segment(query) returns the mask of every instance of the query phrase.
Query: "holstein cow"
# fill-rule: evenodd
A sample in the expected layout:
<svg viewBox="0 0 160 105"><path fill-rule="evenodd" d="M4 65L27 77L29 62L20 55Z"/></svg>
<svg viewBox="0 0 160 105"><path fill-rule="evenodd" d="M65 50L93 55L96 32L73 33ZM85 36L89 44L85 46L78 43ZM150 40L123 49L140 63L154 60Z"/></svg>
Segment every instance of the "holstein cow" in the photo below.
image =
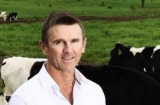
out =
<svg viewBox="0 0 160 105"><path fill-rule="evenodd" d="M144 73L136 71L136 70L115 66L101 65L97 66L87 65L78 65L77 67L80 71L82 73L89 79L99 84L102 88L105 94L106 98L106 105L160 105L160 99L159 101L160 95L160 84L149 76L144 74ZM32 78L35 74L39 72L40 68L41 68L43 63L41 62L37 62L32 66L31 71L30 78Z"/></svg>
<svg viewBox="0 0 160 105"><path fill-rule="evenodd" d="M158 45L154 47L145 47L137 48L129 46L124 46L123 44L117 43L114 49L112 49L111 54L110 52L111 57L108 63L108 65L113 65L125 67L130 68L134 68L134 69L142 72L152 77L158 81L160 82L160 50L160 45Z"/></svg>
<svg viewBox="0 0 160 105"><path fill-rule="evenodd" d="M9 100L9 98L18 87L23 83L28 80L28 78L30 74L30 70L34 63L38 61L46 61L46 59L42 58L35 58L19 57L12 57L4 59L1 67L1 78L3 79L4 83L4 94L6 99Z"/></svg>
<svg viewBox="0 0 160 105"><path fill-rule="evenodd" d="M0 11L0 19L4 21L6 21L7 17L7 12L6 11L2 11L1 13Z"/></svg>
<svg viewBox="0 0 160 105"><path fill-rule="evenodd" d="M7 16L7 20L11 21L19 19L17 17L18 13L16 12L12 12L8 14L10 15Z"/></svg>
<svg viewBox="0 0 160 105"><path fill-rule="evenodd" d="M150 77L149 76L131 69L114 66L100 65L101 66L80 65L76 67L86 76L86 77L95 82L99 84L102 88L105 94L106 98L106 105L160 105L160 99L159 101L160 95L160 84Z"/></svg>

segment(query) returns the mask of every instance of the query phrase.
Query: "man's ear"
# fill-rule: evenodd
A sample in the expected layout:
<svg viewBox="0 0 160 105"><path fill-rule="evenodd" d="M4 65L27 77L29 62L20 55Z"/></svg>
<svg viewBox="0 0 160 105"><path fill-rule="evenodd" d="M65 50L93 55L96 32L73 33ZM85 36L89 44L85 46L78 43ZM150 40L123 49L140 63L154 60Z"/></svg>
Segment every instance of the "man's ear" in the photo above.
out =
<svg viewBox="0 0 160 105"><path fill-rule="evenodd" d="M47 45L41 40L40 39L39 44L42 52L45 56L47 53Z"/></svg>

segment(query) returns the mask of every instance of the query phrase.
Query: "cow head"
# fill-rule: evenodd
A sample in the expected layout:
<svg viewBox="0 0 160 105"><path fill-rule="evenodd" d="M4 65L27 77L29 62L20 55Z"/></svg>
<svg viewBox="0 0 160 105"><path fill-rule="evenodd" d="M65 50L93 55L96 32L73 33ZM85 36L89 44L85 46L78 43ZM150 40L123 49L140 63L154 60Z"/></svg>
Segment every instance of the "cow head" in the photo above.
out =
<svg viewBox="0 0 160 105"><path fill-rule="evenodd" d="M131 51L132 47L130 46L124 46L123 44L119 43L118 42L112 50L110 54L111 57L108 63L108 65L113 65L120 66L124 67L137 69L140 70L142 69L142 63L141 65L142 61L141 63L142 59L142 54L138 52L134 53L136 52Z"/></svg>

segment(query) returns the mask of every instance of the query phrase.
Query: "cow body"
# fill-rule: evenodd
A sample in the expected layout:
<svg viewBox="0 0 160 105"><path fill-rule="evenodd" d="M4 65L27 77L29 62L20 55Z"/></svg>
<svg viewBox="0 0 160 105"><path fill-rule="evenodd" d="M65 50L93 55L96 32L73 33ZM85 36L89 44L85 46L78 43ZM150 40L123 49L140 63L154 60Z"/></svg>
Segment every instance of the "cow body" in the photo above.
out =
<svg viewBox="0 0 160 105"><path fill-rule="evenodd" d="M149 76L144 74L144 73L131 69L114 66L102 65L98 66L82 65L77 66L77 67L80 71L83 74L89 79L99 84L102 88L105 94L106 98L106 105L159 105L160 103L159 96L160 98L160 84Z"/></svg>
<svg viewBox="0 0 160 105"><path fill-rule="evenodd" d="M156 46L154 49L154 52L152 56L152 66L153 64L152 68L154 73L154 78L160 82L160 46Z"/></svg>
<svg viewBox="0 0 160 105"><path fill-rule="evenodd" d="M0 95L0 105L8 105L8 104L3 95Z"/></svg>
<svg viewBox="0 0 160 105"><path fill-rule="evenodd" d="M0 16L1 20L6 21L7 17L7 12L5 11L1 12L0 11Z"/></svg>
<svg viewBox="0 0 160 105"><path fill-rule="evenodd" d="M19 19L17 17L18 13L16 12L12 12L8 14L10 15L7 16L7 20L11 21Z"/></svg>
<svg viewBox="0 0 160 105"><path fill-rule="evenodd" d="M129 68L133 68L134 69L142 72L152 77L158 81L160 82L160 64L159 66L160 60L160 46L150 47L145 47L137 48L129 46L125 46L122 44L118 44L120 43L116 44L114 49L112 49L111 53L111 57L109 61L108 65L113 65L125 67Z"/></svg>
<svg viewBox="0 0 160 105"><path fill-rule="evenodd" d="M30 74L30 70L33 64L37 61L46 61L46 59L42 58L33 58L17 57L10 57L12 58L7 58L3 60L3 63L6 63L2 66L1 67L1 78L3 79L5 87L4 88L4 95L7 96L11 96L16 89L23 83L28 80L28 78Z"/></svg>

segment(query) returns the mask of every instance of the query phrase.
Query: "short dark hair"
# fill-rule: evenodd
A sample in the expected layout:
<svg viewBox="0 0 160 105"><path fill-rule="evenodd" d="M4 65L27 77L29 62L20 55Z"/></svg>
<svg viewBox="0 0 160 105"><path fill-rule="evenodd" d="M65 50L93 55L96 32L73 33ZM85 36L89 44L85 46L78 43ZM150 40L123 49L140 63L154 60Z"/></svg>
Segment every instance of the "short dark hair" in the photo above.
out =
<svg viewBox="0 0 160 105"><path fill-rule="evenodd" d="M47 18L42 27L42 31L41 32L42 36L41 37L41 41L43 41L47 46L48 44L48 39L49 29L55 26L56 25L64 24L67 25L72 25L78 23L82 30L83 37L85 37L84 32L84 28L82 24L81 20L68 13L64 12L52 12L48 18Z"/></svg>

